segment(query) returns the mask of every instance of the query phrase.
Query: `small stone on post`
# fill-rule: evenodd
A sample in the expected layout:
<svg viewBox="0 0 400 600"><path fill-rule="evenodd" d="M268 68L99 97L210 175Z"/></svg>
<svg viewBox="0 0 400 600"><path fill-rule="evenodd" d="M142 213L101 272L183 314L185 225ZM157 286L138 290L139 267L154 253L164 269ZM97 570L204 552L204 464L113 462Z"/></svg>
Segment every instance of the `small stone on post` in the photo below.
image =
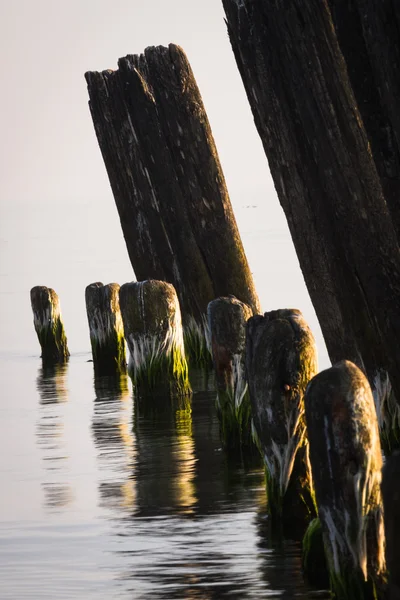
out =
<svg viewBox="0 0 400 600"><path fill-rule="evenodd" d="M382 583L381 579L385 568L383 518L380 487L381 479L382 457L376 413L371 390L367 379L360 369L349 361L342 361L331 368L321 372L310 382L305 397L306 423L310 449L310 458L318 511L321 524L331 589L338 600L368 600L376 597L376 591Z"/></svg>
<svg viewBox="0 0 400 600"><path fill-rule="evenodd" d="M253 313L251 308L233 296L217 298L208 304L208 320L211 339L211 345L217 391L217 412L220 423L220 428L223 445L228 452L242 454L243 450L258 452L252 438L251 425L251 408L247 382L245 375L245 353L246 323Z"/></svg>
<svg viewBox="0 0 400 600"><path fill-rule="evenodd" d="M94 368L97 375L112 375L119 372L124 373L126 368L124 329L119 304L119 284L113 283L104 286L100 281L87 286L85 292L86 307L89 326Z"/></svg>
<svg viewBox="0 0 400 600"><path fill-rule="evenodd" d="M34 320L34 326L41 346L42 352L41 356L44 362L52 363L65 362L68 358L70 354L68 350L67 341L61 315L59 298L53 289L42 286L37 286L32 288L30 294Z"/></svg>
<svg viewBox="0 0 400 600"><path fill-rule="evenodd" d="M307 384L317 372L317 355L314 337L300 311L295 309L282 309L255 316L248 320L246 336L246 367L254 426L260 450L265 462L266 472L268 509L275 522L304 519L315 513L304 418L304 395Z"/></svg>
<svg viewBox="0 0 400 600"><path fill-rule="evenodd" d="M188 367L185 355L180 307L174 286L163 281L153 280L147 280L142 282L125 283L120 290L120 304L126 339L130 355L128 366L128 372L135 386L135 390L139 395L156 394L172 394L187 395L191 393L188 375Z"/></svg>
<svg viewBox="0 0 400 600"><path fill-rule="evenodd" d="M389 578L388 583L388 600L400 600L400 573L399 569L400 561L400 546L399 542L400 530L400 451L396 451L393 455L386 459L385 465L383 471L382 491L384 510L384 518L386 541L386 559Z"/></svg>

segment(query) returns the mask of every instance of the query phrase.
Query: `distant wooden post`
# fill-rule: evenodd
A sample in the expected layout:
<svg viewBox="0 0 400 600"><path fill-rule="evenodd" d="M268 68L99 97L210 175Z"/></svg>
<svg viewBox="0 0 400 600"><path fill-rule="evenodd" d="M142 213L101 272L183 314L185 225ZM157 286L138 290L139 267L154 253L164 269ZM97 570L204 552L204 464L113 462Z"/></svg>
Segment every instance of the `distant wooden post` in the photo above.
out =
<svg viewBox="0 0 400 600"><path fill-rule="evenodd" d="M389 593L388 600L400 600L400 573L399 569L400 561L400 546L399 542L400 536L400 452L398 451L386 460L383 472L382 490L384 509L384 515L386 542L386 558L389 577Z"/></svg>
<svg viewBox="0 0 400 600"><path fill-rule="evenodd" d="M85 292L86 307L89 326L94 368L97 375L109 375L126 371L125 343L123 325L119 303L119 293L120 285L113 283L107 285L97 282L87 286Z"/></svg>
<svg viewBox="0 0 400 600"><path fill-rule="evenodd" d="M125 283L120 289L120 304L126 339L130 355L128 366L128 371L135 386L136 392L141 395L154 394L174 394L187 395L191 391L188 376L188 368L185 355L181 317L179 302L173 285L162 281L149 280L141 282Z"/></svg>
<svg viewBox="0 0 400 600"><path fill-rule="evenodd" d="M325 551L332 589L338 599L374 599L373 591L375 586L379 586L385 568L383 518L380 489L382 458L377 420L371 390L365 375L351 362L344 361L316 375L309 385L305 397L306 419L313 479L315 488L318 511L322 527Z"/></svg>
<svg viewBox="0 0 400 600"><path fill-rule="evenodd" d="M251 408L247 382L245 374L245 348L246 322L253 314L252 309L232 296L215 299L208 306L208 316L212 353L218 397L217 404L217 412L220 422L221 435L224 446L229 452L255 451L251 430Z"/></svg>
<svg viewBox="0 0 400 600"><path fill-rule="evenodd" d="M400 250L397 236L384 194L333 25L327 0L275 0L271 3L260 0L223 0L231 43L269 164L279 198L285 213L304 277L322 329L331 360L350 359L364 369L372 387L382 369L387 370L397 398L400 402Z"/></svg>
<svg viewBox="0 0 400 600"><path fill-rule="evenodd" d="M247 322L246 351L246 366L254 426L259 442L260 449L266 466L268 507L271 514L279 519L302 518L314 512L311 477L308 467L308 448L305 435L304 406L304 395L307 384L317 372L317 357L314 337L300 311L293 309L270 311L263 316L254 316Z"/></svg>
<svg viewBox="0 0 400 600"><path fill-rule="evenodd" d="M42 351L42 360L49 363L62 362L67 360L70 354L68 350L67 341L61 315L59 298L53 289L42 286L37 286L32 288L30 294L34 320L34 325Z"/></svg>
<svg viewBox="0 0 400 600"><path fill-rule="evenodd" d="M236 223L211 130L199 90L185 53L177 46L172 44L167 47L149 47L140 55L129 55L119 60L117 71L89 72L85 74L90 100L89 104L99 144L107 170L119 214L130 259L138 280L153 279L167 281L175 286L182 309L185 340L190 356L200 363L207 354L204 331L208 303L217 297L232 294L259 312L259 302Z"/></svg>

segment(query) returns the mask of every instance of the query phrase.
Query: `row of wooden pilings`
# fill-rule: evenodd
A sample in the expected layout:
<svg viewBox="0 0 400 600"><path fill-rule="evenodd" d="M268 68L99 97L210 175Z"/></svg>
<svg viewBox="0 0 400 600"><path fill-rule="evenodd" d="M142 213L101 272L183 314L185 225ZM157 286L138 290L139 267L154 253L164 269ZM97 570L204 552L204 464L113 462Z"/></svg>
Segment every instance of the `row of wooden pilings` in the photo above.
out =
<svg viewBox="0 0 400 600"><path fill-rule="evenodd" d="M260 452L265 465L269 514L273 525L309 523L303 543L303 558L305 574L310 583L319 586L329 585L338 599L399 598L400 587L396 572L399 551L396 536L400 526L400 455L395 454L387 459L382 483L382 454L377 416L369 383L359 368L349 361L343 361L317 375L317 359L314 338L300 311L292 309L278 310L255 316L246 304L232 296L215 299L208 306L208 344L212 353L217 392L217 409L222 441L228 456L248 458ZM130 353L128 368L136 394L143 396L149 404L156 395L182 395L189 396L191 392L179 303L173 285L164 282L150 280L122 285L94 283L86 287L86 303L95 372L101 374L125 370L125 339ZM66 361L69 355L57 294L49 288L35 287L30 291L34 320L44 361ZM391 576L389 593L386 581L388 571ZM384 525L386 529L386 560Z"/></svg>

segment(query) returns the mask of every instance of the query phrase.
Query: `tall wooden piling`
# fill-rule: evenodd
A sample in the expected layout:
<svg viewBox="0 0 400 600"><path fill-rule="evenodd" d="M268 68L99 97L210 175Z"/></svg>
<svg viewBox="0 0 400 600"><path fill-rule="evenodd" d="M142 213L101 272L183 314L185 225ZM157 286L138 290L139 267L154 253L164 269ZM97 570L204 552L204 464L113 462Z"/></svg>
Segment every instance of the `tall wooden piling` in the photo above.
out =
<svg viewBox="0 0 400 600"><path fill-rule="evenodd" d="M384 507L385 534L386 536L386 559L389 578L388 584L389 588L388 600L400 600L400 574L399 570L400 558L400 547L399 543L400 529L400 452L398 451L387 459L383 470L382 491Z"/></svg>
<svg viewBox="0 0 400 600"><path fill-rule="evenodd" d="M251 408L247 380L245 374L245 350L246 322L253 315L252 308L231 296L214 299L208 306L208 318L213 362L218 396L217 401L217 413L219 418L222 441L226 449L231 453L250 452L255 449L252 439L251 426Z"/></svg>
<svg viewBox="0 0 400 600"><path fill-rule="evenodd" d="M204 341L203 327L208 303L216 297L232 294L258 312L259 303L236 223L211 130L198 87L186 56L181 48L172 44L167 47L149 47L140 55L129 55L119 60L118 71L86 72L92 118L114 195L130 259L138 280L155 279L171 282L176 289L182 309L184 327L190 351L194 341L194 354L201 354L196 346L199 336Z"/></svg>
<svg viewBox="0 0 400 600"><path fill-rule="evenodd" d="M358 367L349 361L344 361L316 375L309 385L305 397L306 424L310 448L310 458L319 516L322 528L326 556L332 590L338 600L375 599L376 588L380 586L385 569L383 515L380 490L382 459L377 419L371 390L366 377Z"/></svg>
<svg viewBox="0 0 400 600"><path fill-rule="evenodd" d="M395 3L388 1L377 2L373 0L328 0L333 22L342 53L345 59L350 80L368 137L374 159L398 238L400 237L400 118L398 108L400 100L400 10Z"/></svg>
<svg viewBox="0 0 400 600"><path fill-rule="evenodd" d="M87 286L85 292L86 307L90 334L94 368L97 375L112 375L126 370L125 343L123 325L119 303L119 285L115 283L104 285L100 281Z"/></svg>
<svg viewBox="0 0 400 600"><path fill-rule="evenodd" d="M400 398L400 255L397 237L351 86L345 63L339 47L326 1L312 0L275 1L266 3L261 0L223 0L231 42L259 133L263 143L280 201L285 212L305 280L321 326L332 362L346 358L351 359L366 371L372 387L379 377L378 392L382 368L388 371L396 396Z"/></svg>
<svg viewBox="0 0 400 600"><path fill-rule="evenodd" d="M125 335L130 355L128 366L128 371L135 386L136 393L140 395L165 395L172 394L187 395L191 392L188 377L188 369L184 346L180 307L174 287L164 281L147 280L142 282L125 283L120 289L120 304L124 327Z"/></svg>
<svg viewBox="0 0 400 600"><path fill-rule="evenodd" d="M42 286L37 286L32 288L30 294L34 320L34 325L42 351L42 361L50 363L65 362L70 355L67 344L67 340L61 315L60 304L58 296L53 289Z"/></svg>
<svg viewBox="0 0 400 600"><path fill-rule="evenodd" d="M301 312L295 309L282 309L252 317L247 323L246 346L246 367L254 426L266 468L268 508L271 514L279 519L303 518L313 513L312 485L308 459L308 448L305 432L304 407L304 395L307 384L317 372L317 360L315 340Z"/></svg>

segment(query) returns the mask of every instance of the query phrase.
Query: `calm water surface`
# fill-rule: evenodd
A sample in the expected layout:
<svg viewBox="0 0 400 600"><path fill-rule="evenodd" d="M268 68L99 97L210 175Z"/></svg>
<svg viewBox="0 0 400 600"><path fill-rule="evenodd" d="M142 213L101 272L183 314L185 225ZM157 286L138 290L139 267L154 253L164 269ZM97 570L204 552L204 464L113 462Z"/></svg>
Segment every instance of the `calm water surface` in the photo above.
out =
<svg viewBox="0 0 400 600"><path fill-rule="evenodd" d="M38 357L2 355L0 359L0 384L4 400L1 405L1 450L0 597L5 600L119 598L151 599L278 598L312 598L326 596L307 590L302 581L299 544L289 539L272 542L265 513L264 477L261 468L245 471L238 466L228 465L220 445L211 378L197 376L192 405L163 403L156 413L142 405L134 406L130 384L126 378L94 380L90 354L76 354L67 365L44 370Z"/></svg>

